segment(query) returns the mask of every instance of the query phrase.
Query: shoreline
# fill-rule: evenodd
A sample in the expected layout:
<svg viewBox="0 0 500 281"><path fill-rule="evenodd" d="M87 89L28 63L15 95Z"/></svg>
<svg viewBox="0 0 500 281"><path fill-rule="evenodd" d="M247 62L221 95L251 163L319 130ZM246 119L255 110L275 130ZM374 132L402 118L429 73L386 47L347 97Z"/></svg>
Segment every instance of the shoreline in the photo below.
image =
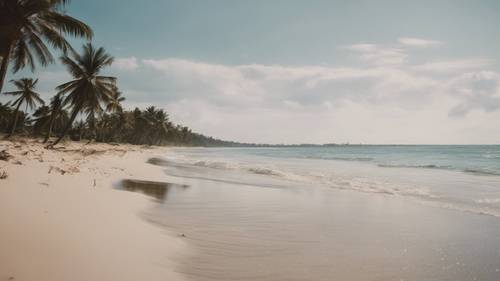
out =
<svg viewBox="0 0 500 281"><path fill-rule="evenodd" d="M142 213L153 206L150 198L144 195L115 189L113 185L119 180L127 178L165 181L162 168L147 164L146 160L163 152L164 148L148 148L131 145L87 144L69 141L61 149L50 150L44 149L42 144L32 139L0 140L0 151L5 150L13 157L6 161L0 160L0 171L5 171L8 177L0 180L0 262L0 280L185 280L175 269L179 256L187 250L187 245L180 237L148 222L141 217Z"/></svg>

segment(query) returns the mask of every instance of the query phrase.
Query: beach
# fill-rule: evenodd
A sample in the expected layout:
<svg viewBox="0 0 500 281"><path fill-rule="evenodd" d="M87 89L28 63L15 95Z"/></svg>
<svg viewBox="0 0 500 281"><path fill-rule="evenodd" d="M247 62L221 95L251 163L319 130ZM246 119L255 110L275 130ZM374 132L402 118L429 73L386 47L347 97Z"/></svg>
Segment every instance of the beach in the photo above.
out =
<svg viewBox="0 0 500 281"><path fill-rule="evenodd" d="M165 149L124 145L92 144L69 142L53 150L45 149L41 143L27 138L13 141L0 141L0 151L6 150L12 157L7 161L0 160L0 170L7 172L7 178L0 181L0 280L175 280L184 280L174 269L175 259L187 247L180 237L148 222L142 218L141 213L152 206L149 198L139 194L120 191L113 188L114 183L125 178L155 180L163 177L161 169L148 164L145 160Z"/></svg>
<svg viewBox="0 0 500 281"><path fill-rule="evenodd" d="M0 163L9 176L0 181L0 280L260 280L264 281L287 280L454 280L498 280L500 276L500 220L497 214L497 176L425 168L391 167L370 164L366 159L334 160L288 157L286 149L226 148L165 148L124 145L69 143L56 150L47 150L34 140L1 142L0 151L6 149L13 157ZM484 199L475 205L456 196L463 194L471 198L489 196L490 202ZM448 197L448 186L453 186L455 197ZM313 149L301 153L309 155L317 152ZM464 194L461 187L475 190ZM338 148L344 155L349 148Z"/></svg>

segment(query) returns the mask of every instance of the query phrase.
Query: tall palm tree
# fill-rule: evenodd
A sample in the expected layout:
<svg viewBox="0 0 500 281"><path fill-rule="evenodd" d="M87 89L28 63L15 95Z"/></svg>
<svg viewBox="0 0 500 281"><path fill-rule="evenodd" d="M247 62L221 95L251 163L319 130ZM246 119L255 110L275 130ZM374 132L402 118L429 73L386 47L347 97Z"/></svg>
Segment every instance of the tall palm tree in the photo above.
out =
<svg viewBox="0 0 500 281"><path fill-rule="evenodd" d="M6 137L10 137L15 131L17 123L19 116L19 109L22 103L26 103L25 115L28 109L32 109L38 104L44 104L44 101L40 98L40 94L34 91L35 88L38 81L38 79L34 80L30 78L24 78L17 80L10 80L18 90L17 91L5 92L4 94L10 95L19 97L14 101L12 102L12 106L15 107L14 115L14 119L12 124L10 133Z"/></svg>
<svg viewBox="0 0 500 281"><path fill-rule="evenodd" d="M12 69L14 73L28 65L33 69L35 68L35 57L42 66L44 66L54 61L53 57L47 45L47 44L56 49L62 50L66 54L67 51L72 51L71 45L64 37L64 35L71 35L75 37L84 37L88 39L92 38L92 32L91 28L82 22L66 14L64 9L69 0L0 0L0 57L2 57L0 68L0 92L2 89L9 63L12 60L14 64Z"/></svg>
<svg viewBox="0 0 500 281"><path fill-rule="evenodd" d="M116 78L108 76L100 76L99 73L104 67L112 64L113 59L102 47L96 49L89 43L83 46L83 51L81 55L76 53L72 54L72 57L65 55L61 57L61 61L66 67L75 80L57 86L58 94L65 96L63 106L69 105L71 108L71 118L60 136L52 145L55 145L60 142L70 128L77 115L81 113L89 115L102 111L102 105L106 106L110 100L112 100L116 90Z"/></svg>

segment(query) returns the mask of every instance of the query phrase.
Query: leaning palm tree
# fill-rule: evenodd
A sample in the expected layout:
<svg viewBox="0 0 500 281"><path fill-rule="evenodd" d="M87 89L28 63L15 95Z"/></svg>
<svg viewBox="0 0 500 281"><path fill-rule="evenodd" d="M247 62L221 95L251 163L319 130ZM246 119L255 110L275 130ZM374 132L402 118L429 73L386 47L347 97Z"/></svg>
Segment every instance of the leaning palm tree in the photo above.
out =
<svg viewBox="0 0 500 281"><path fill-rule="evenodd" d="M0 57L2 57L0 68L0 92L2 88L10 60L14 63L12 69L14 73L28 65L33 69L35 68L35 57L42 66L44 66L54 61L53 57L47 45L53 48L61 50L65 53L72 50L71 46L63 35L71 35L75 37L85 37L90 40L92 36L92 29L82 22L66 14L64 9L69 0L0 0Z"/></svg>
<svg viewBox="0 0 500 281"><path fill-rule="evenodd" d="M17 91L5 92L4 94L15 96L19 97L11 103L14 108L15 106L14 117L10 132L6 137L10 137L15 131L17 123L19 116L19 109L21 104L25 103L26 107L25 112L26 115L28 108L32 109L38 104L44 104L44 101L40 98L40 94L34 91L35 88L38 81L38 79L34 80L30 78L24 78L17 80L13 80L11 81L18 90Z"/></svg>
<svg viewBox="0 0 500 281"><path fill-rule="evenodd" d="M100 76L99 73L104 67L112 64L113 58L102 48L96 49L89 43L83 46L83 54L74 53L72 57L65 55L61 57L61 61L74 78L74 80L60 85L56 88L59 94L64 96L63 106L70 106L71 110L71 116L69 121L59 137L52 145L59 143L71 127L73 122L78 114L94 114L103 110L102 105L106 106L115 94L116 86L116 77Z"/></svg>

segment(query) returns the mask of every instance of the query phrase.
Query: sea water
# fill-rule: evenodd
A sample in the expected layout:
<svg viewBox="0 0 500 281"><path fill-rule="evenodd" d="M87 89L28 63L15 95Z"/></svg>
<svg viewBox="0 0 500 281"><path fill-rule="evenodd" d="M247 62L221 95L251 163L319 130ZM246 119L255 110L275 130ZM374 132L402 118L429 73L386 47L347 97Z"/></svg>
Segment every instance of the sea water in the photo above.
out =
<svg viewBox="0 0 500 281"><path fill-rule="evenodd" d="M337 146L331 147L230 148L169 148L164 155L149 161L165 170L165 192L145 192L155 197L158 204L147 215L147 219L165 227L194 248L186 256L175 260L179 264L178 271L186 275L187 280L201 281L242 280L271 281L283 280L310 281L330 280L359 281L442 280L446 281L469 280L500 281L500 205L499 146Z"/></svg>
<svg viewBox="0 0 500 281"><path fill-rule="evenodd" d="M351 145L349 146L304 147L248 148L185 148L173 149L174 153L164 156L174 163L181 163L218 170L231 170L262 175L270 178L281 179L295 183L309 184L313 188L316 184L333 188L408 197L423 203L465 211L491 215L500 217L500 146L495 145Z"/></svg>

